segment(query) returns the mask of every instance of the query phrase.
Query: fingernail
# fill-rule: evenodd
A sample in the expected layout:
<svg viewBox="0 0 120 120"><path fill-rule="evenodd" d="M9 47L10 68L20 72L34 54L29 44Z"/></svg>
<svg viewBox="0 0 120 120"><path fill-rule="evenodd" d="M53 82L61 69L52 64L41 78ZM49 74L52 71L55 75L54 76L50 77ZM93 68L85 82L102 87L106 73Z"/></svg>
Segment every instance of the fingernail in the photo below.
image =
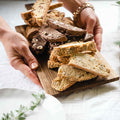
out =
<svg viewBox="0 0 120 120"><path fill-rule="evenodd" d="M36 69L38 66L38 64L36 63L32 63L31 65L31 69Z"/></svg>

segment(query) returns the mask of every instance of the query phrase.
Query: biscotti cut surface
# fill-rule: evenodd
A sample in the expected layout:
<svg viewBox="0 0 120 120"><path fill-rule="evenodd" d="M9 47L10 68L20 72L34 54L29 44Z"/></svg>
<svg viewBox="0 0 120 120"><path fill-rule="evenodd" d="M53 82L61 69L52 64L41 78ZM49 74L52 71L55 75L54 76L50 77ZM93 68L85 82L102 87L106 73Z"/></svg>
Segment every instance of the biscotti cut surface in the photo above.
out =
<svg viewBox="0 0 120 120"><path fill-rule="evenodd" d="M47 21L50 27L54 27L52 28L56 29L62 33L76 36L82 36L86 34L86 30L80 29L82 28L75 27L69 24L63 23L63 22L51 19L47 19L49 20Z"/></svg>
<svg viewBox="0 0 120 120"><path fill-rule="evenodd" d="M26 36L28 40L32 40L33 36L39 31L39 27L35 27L29 26L26 28Z"/></svg>
<svg viewBox="0 0 120 120"><path fill-rule="evenodd" d="M53 51L51 52L54 52L55 55L62 56L71 56L77 53L82 52L86 52L84 51L91 52L96 52L96 45L94 41L89 41L87 42L73 42L64 44L57 47L54 47Z"/></svg>
<svg viewBox="0 0 120 120"><path fill-rule="evenodd" d="M51 10L55 9L59 7L62 7L63 6L63 2L58 2L56 3L55 3L51 5L50 6L49 10Z"/></svg>
<svg viewBox="0 0 120 120"><path fill-rule="evenodd" d="M102 77L106 77L109 76L110 70L99 60L93 56L89 54L81 54L74 56L70 58L70 60L69 65L74 67L79 68L94 74L98 75Z"/></svg>
<svg viewBox="0 0 120 120"><path fill-rule="evenodd" d="M52 18L54 20L62 21L65 16L65 13L63 12L61 12L57 10L52 10L48 12L46 18L46 22L47 20Z"/></svg>
<svg viewBox="0 0 120 120"><path fill-rule="evenodd" d="M54 68L57 68L61 66L62 64L63 63L52 61L53 60L48 60L48 68L52 68L50 69Z"/></svg>
<svg viewBox="0 0 120 120"><path fill-rule="evenodd" d="M31 13L32 16L35 20L39 27L40 26L41 26L45 20L47 13L48 12L51 1L52 0L37 0L34 4L32 8L33 10Z"/></svg>
<svg viewBox="0 0 120 120"><path fill-rule="evenodd" d="M51 83L52 88L53 88L58 91L63 91L70 87L71 86L76 83L75 81L71 81L67 78L56 77L53 81L52 79L52 85Z"/></svg>
<svg viewBox="0 0 120 120"><path fill-rule="evenodd" d="M70 81L80 81L78 82L87 80L97 77L95 76L98 76L93 74L80 69L67 65L61 65L58 71L58 76L62 77L62 78L66 77L64 78L69 78Z"/></svg>
<svg viewBox="0 0 120 120"><path fill-rule="evenodd" d="M50 27L46 26L42 26L39 30L39 32L40 36L49 42L60 42L67 41L67 39L65 35Z"/></svg>

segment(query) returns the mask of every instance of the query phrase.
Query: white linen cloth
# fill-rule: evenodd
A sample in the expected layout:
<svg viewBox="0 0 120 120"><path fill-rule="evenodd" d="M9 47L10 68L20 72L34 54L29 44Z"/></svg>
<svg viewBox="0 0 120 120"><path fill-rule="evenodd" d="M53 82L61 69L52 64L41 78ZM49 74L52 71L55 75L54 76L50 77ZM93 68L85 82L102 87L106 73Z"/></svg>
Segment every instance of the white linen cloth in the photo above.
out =
<svg viewBox="0 0 120 120"><path fill-rule="evenodd" d="M113 120L120 120L120 85L119 80L115 82L111 83L94 88L75 93L65 97L58 98L61 102L62 103L66 113L66 119L69 120L108 120L106 119ZM118 23L120 19L120 15L118 19L118 16L119 12L118 7L113 5L114 2L102 1L94 1L96 2L91 1L91 3L95 6L95 10L99 17L104 31L103 34L102 54L108 62L119 75L120 73L120 51L119 47L114 44L115 41L120 40L120 30L118 27ZM40 90L42 89L33 83L26 77L20 72L16 70L10 66L6 55L2 45L0 42L0 88L17 88L29 90L33 89L34 90ZM10 26L14 29L14 26L19 25L24 23L21 18L20 15L21 12L25 11L24 4L29 2L21 1L14 1L8 2L4 1L0 1L0 15L7 21ZM65 12L67 16L72 16L70 13L63 8L60 8L60 10ZM33 1L28 1L31 2Z"/></svg>

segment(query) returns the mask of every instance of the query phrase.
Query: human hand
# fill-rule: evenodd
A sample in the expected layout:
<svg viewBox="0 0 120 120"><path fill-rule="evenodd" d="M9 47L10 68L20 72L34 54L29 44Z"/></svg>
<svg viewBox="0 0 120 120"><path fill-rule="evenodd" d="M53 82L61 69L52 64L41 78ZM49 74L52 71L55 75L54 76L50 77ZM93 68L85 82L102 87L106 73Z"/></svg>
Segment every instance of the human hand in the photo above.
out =
<svg viewBox="0 0 120 120"><path fill-rule="evenodd" d="M19 70L30 79L36 84L41 86L40 82L37 77L35 73L35 69L38 67L38 63L36 59L32 54L29 49L29 45L27 40L20 34L16 32L12 31L7 31L5 35L4 34L4 39L2 41L3 44L9 59L10 63L15 69Z"/></svg>
<svg viewBox="0 0 120 120"><path fill-rule="evenodd" d="M81 13L78 20L80 20L78 22L78 26L81 27L86 28L86 29L88 33L92 33L94 35L94 39L96 43L96 45L99 51L101 50L102 38L102 31L103 31L98 18L93 9L89 8L85 8Z"/></svg>

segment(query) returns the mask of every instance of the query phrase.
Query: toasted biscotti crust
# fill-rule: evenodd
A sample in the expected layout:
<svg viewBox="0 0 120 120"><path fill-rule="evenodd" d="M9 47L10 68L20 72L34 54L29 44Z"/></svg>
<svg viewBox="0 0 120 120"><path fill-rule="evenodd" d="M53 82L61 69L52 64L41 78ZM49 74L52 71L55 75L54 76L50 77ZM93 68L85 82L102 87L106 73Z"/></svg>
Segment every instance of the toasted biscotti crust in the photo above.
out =
<svg viewBox="0 0 120 120"><path fill-rule="evenodd" d="M61 56L71 56L80 52L96 52L96 45L94 41L89 41L87 42L73 42L64 44L57 47L54 47L52 52L56 55Z"/></svg>
<svg viewBox="0 0 120 120"><path fill-rule="evenodd" d="M57 10L52 10L48 12L46 18L46 22L48 19L52 19L51 18L55 20L62 21L65 16L65 13L63 12L61 12Z"/></svg>
<svg viewBox="0 0 120 120"><path fill-rule="evenodd" d="M39 32L40 36L46 40L46 41L51 42L60 42L67 41L67 39L65 35L50 27L46 26L42 26L39 30Z"/></svg>
<svg viewBox="0 0 120 120"><path fill-rule="evenodd" d="M67 65L61 65L58 71L58 75L56 76L59 76L63 78L69 78L70 81L80 81L78 82L88 80L95 78L96 76L98 76L93 74L80 69L78 69L74 67Z"/></svg>
<svg viewBox="0 0 120 120"><path fill-rule="evenodd" d="M55 3L51 5L50 6L49 10L51 10L55 9L59 7L62 7L63 6L63 2L58 2L56 3Z"/></svg>
<svg viewBox="0 0 120 120"><path fill-rule="evenodd" d="M70 87L71 86L76 83L75 81L71 81L67 78L56 77L53 81L52 79L52 85L51 83L52 88L53 88L58 91L63 91Z"/></svg>
<svg viewBox="0 0 120 120"><path fill-rule="evenodd" d="M98 75L102 77L108 77L110 72L110 70L99 60L93 56L89 54L81 54L74 56L70 58L70 60L69 65L77 68L82 69L88 72Z"/></svg>
<svg viewBox="0 0 120 120"><path fill-rule="evenodd" d="M40 27L36 27L28 26L26 29L26 36L28 40L32 40L33 36L38 32Z"/></svg>
<svg viewBox="0 0 120 120"><path fill-rule="evenodd" d="M50 69L55 68L61 67L60 66L64 63L57 62L50 60L48 60L48 68L52 68Z"/></svg>
<svg viewBox="0 0 120 120"><path fill-rule="evenodd" d="M67 34L77 36L82 36L86 34L86 30L80 29L82 28L75 27L69 24L63 23L63 22L51 19L47 19L49 20L47 21L50 27L54 27L52 28L56 29L61 32L65 34Z"/></svg>
<svg viewBox="0 0 120 120"><path fill-rule="evenodd" d="M49 10L51 10L55 9L59 7L62 7L63 6L63 2L58 2L56 3L55 3L51 5L50 4ZM28 10L32 9L32 7L34 3L29 3L31 4L25 4L25 8Z"/></svg>
<svg viewBox="0 0 120 120"><path fill-rule="evenodd" d="M45 20L46 16L50 6L51 0L37 0L34 4L32 8L32 12L31 13L32 17L36 22L38 26L41 26Z"/></svg>

